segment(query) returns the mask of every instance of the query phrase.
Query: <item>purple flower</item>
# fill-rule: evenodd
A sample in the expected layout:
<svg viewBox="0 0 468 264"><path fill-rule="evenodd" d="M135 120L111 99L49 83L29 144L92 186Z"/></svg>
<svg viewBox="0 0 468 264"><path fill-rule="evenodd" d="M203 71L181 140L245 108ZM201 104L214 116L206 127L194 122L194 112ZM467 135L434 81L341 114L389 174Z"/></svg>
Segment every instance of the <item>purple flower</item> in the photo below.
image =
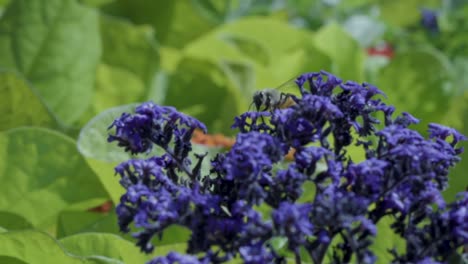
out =
<svg viewBox="0 0 468 264"><path fill-rule="evenodd" d="M463 141L468 139L463 135L457 131L455 129L438 124L431 123L430 122L428 131L429 133L429 137L431 138L435 138L440 139L444 141L449 137L451 136L452 137L451 146L454 147L458 142Z"/></svg>
<svg viewBox="0 0 468 264"><path fill-rule="evenodd" d="M222 172L224 172L224 177L217 180L219 186L221 180L224 185L230 184L234 190L231 189L227 195L236 195L237 199L241 199L258 204L266 197L266 193L264 189L272 184L271 171L273 164L281 160L285 154L285 150L280 141L270 135L257 132L251 132L243 134L239 134L236 139L236 143L223 159L222 168Z"/></svg>
<svg viewBox="0 0 468 264"><path fill-rule="evenodd" d="M312 208L312 204L294 204L286 202L282 202L279 206L272 214L273 221L276 232L280 235L288 238L288 248L296 252L299 246L304 245L307 240L307 237L313 235L313 226L310 220L310 215Z"/></svg>
<svg viewBox="0 0 468 264"><path fill-rule="evenodd" d="M270 133L272 130L271 126L270 126L264 122L264 118L271 116L271 112L265 111L263 112L247 112L242 114L238 117L235 117L234 124L230 128L238 128L241 133L254 132L252 131L262 132L266 132Z"/></svg>
<svg viewBox="0 0 468 264"><path fill-rule="evenodd" d="M354 193L373 199L377 199L382 192L384 185L387 169L390 164L386 161L372 158L362 162L358 164L350 164L347 169L345 175L344 175L348 182Z"/></svg>
<svg viewBox="0 0 468 264"><path fill-rule="evenodd" d="M426 8L422 8L421 11L421 25L433 33L438 33L439 31L439 27L437 17L438 16L437 13L433 10Z"/></svg>
<svg viewBox="0 0 468 264"><path fill-rule="evenodd" d="M248 245L239 248L239 252L245 264L257 264L272 263L275 257L274 256L270 250L265 247L262 243L254 243L256 244Z"/></svg>
<svg viewBox="0 0 468 264"><path fill-rule="evenodd" d="M308 143L320 141L324 142L330 133L332 128L328 124L335 122L337 119L342 117L343 115L339 108L334 105L328 97L306 94L299 103L288 109L275 111L271 121L276 128L276 135L284 142L289 144L295 148L299 148Z"/></svg>
<svg viewBox="0 0 468 264"><path fill-rule="evenodd" d="M430 263L434 259L440 260L445 263L458 248L468 243L468 192L458 194L459 199L453 203L448 205L446 209L431 213L427 218L430 221L422 222L422 224L410 222L403 235L407 242L406 254L400 255L393 251L395 261L401 262Z"/></svg>
<svg viewBox="0 0 468 264"><path fill-rule="evenodd" d="M333 154L329 150L321 147L316 147L310 146L312 147L308 147L296 149L295 158L295 164L297 165L297 169L301 172L309 176L310 176L316 172L318 162L322 159L330 156Z"/></svg>
<svg viewBox="0 0 468 264"><path fill-rule="evenodd" d="M117 141L119 146L121 146L133 154L147 152L152 149L152 145L155 144L166 150L174 135L176 138L176 153L181 153L180 159L186 158L185 154L191 150L190 139L194 129L199 128L206 132L206 128L204 124L193 118L176 111L173 107L160 106L150 102L141 105L136 108L135 114L124 113L121 117L115 120L109 128L115 127L115 135L109 135L108 142ZM181 144L183 142L186 144Z"/></svg>
<svg viewBox="0 0 468 264"><path fill-rule="evenodd" d="M291 164L287 169L278 171L273 179L273 183L269 190L268 195L266 199L266 203L272 207L277 208L281 202L287 201L291 202L295 202L300 197L303 192L302 188L303 184L307 179L306 175L298 171L295 164Z"/></svg>
<svg viewBox="0 0 468 264"><path fill-rule="evenodd" d="M148 262L147 264L200 264L209 263L209 262L197 259L196 257L189 255L183 255L179 253L175 252L171 252L166 256L162 257L158 257Z"/></svg>

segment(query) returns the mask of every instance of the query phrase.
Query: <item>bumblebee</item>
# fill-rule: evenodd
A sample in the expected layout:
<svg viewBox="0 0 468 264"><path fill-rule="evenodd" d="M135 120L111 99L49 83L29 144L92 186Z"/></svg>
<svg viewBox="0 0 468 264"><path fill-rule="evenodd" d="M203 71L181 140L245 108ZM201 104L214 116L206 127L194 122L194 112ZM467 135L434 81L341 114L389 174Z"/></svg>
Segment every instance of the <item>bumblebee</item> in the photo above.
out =
<svg viewBox="0 0 468 264"><path fill-rule="evenodd" d="M253 101L252 103L255 107L257 111L272 111L276 109L284 109L296 104L295 99L294 101L295 95L286 91L288 91L292 89L299 92L299 88L295 82L296 78L294 78L276 88L266 88L262 90L256 91L253 96Z"/></svg>

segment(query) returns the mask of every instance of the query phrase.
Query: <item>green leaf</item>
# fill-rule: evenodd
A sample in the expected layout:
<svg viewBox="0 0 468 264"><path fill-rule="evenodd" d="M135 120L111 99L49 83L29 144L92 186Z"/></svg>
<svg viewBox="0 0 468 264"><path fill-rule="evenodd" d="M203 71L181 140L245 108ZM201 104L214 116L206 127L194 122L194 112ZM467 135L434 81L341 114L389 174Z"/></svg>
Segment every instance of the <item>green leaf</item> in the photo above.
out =
<svg viewBox="0 0 468 264"><path fill-rule="evenodd" d="M89 256L98 255L122 261L124 263L145 263L148 259L133 243L118 236L113 234L93 233L84 233L66 237L61 239L60 242L68 251L76 255L85 256Z"/></svg>
<svg viewBox="0 0 468 264"><path fill-rule="evenodd" d="M111 162L105 161L98 159L85 157L88 164L96 174L109 195L113 203L116 204L120 202L120 197L125 193L125 189L120 185L119 180L120 180L119 176L115 174L115 168L120 162Z"/></svg>
<svg viewBox="0 0 468 264"><path fill-rule="evenodd" d="M232 80L235 89L241 92L244 103L242 110L247 108L252 99L253 92L258 89L262 89L266 87L276 87L304 72L324 70L331 70L331 63L330 58L318 49L314 43L313 35L308 31L302 31L284 22L269 18L246 18L227 24L223 25L186 46L184 53L188 56L220 64L229 78L236 77L231 73L240 70L245 77L254 81L243 84L236 79Z"/></svg>
<svg viewBox="0 0 468 264"><path fill-rule="evenodd" d="M370 249L376 256L379 263L391 263L393 257L388 250L394 248L400 253L405 252L406 241L396 234L389 226L395 221L392 220L392 216L384 216L377 224L377 233L375 239L373 243L370 247Z"/></svg>
<svg viewBox="0 0 468 264"><path fill-rule="evenodd" d="M0 67L18 71L35 86L42 99L63 124L70 125L80 117L90 103L93 89L96 68L100 55L101 48L100 43L97 12L81 6L73 0L39 0L33 1L20 0L11 2L0 21Z"/></svg>
<svg viewBox="0 0 468 264"><path fill-rule="evenodd" d="M138 248L132 243L118 236L110 234L90 233L85 234L80 234L64 238L60 240L66 249L75 254L86 256L89 256L97 254L111 258L120 260L124 263L142 263L156 256L160 256L168 254L170 251L174 251L184 253L186 248L186 243L175 243L165 246L156 246L154 251L149 257L140 252Z"/></svg>
<svg viewBox="0 0 468 264"><path fill-rule="evenodd" d="M106 214L98 213L94 212L72 211L64 211L60 213L58 218L57 231L57 238L61 238L80 233L89 232L95 232L106 233L119 234L118 226L117 221L117 216L114 212L110 212Z"/></svg>
<svg viewBox="0 0 468 264"><path fill-rule="evenodd" d="M432 50L422 49L412 49L397 54L386 67L384 67L378 76L376 86L384 92L389 98L388 103L395 106L401 112L405 111L410 113L421 120L421 124L417 126L421 131L425 131L429 122L438 122L445 114L442 109L447 109L450 101L451 92L446 89L447 84L451 77L451 68L449 62L441 55Z"/></svg>
<svg viewBox="0 0 468 264"><path fill-rule="evenodd" d="M148 24L154 27L157 33L156 37L164 45L180 48L190 41L198 37L218 25L219 23L215 21L211 21L195 9L195 5L190 1L157 1L135 0L118 0L104 7L104 11L113 15L127 18L137 24Z"/></svg>
<svg viewBox="0 0 468 264"><path fill-rule="evenodd" d="M76 149L75 142L62 134L57 133L50 130L38 128L21 128L0 133L0 179L3 183L0 187L0 207L4 211L14 213L25 218L34 226L46 226L54 222L60 211L73 205L90 206L99 199L104 200L107 196L99 180Z"/></svg>
<svg viewBox="0 0 468 264"><path fill-rule="evenodd" d="M185 57L179 64L176 71L170 76L169 87L166 97L165 104L174 106L185 113L193 116L200 120L207 126L209 131L213 131L226 133L232 133L231 126L235 116L240 111L239 107L244 105L240 94L238 90L234 90L229 80L219 66L208 61Z"/></svg>
<svg viewBox="0 0 468 264"><path fill-rule="evenodd" d="M29 264L17 258L4 256L0 256L0 263L17 264Z"/></svg>
<svg viewBox="0 0 468 264"><path fill-rule="evenodd" d="M222 34L221 36L222 40L228 44L228 45L233 47L242 54L250 58L258 64L264 66L270 65L271 54L269 54L268 49L255 39L248 36L231 34Z"/></svg>
<svg viewBox="0 0 468 264"><path fill-rule="evenodd" d="M26 231L16 231L0 233L0 260L7 260L14 259L15 263L47 263L88 264L123 264L123 262L103 256L97 256L94 254L93 256L85 257L74 255L64 249L61 244L49 235L39 231L31 230ZM3 263L11 263L9 262L0 262Z"/></svg>
<svg viewBox="0 0 468 264"><path fill-rule="evenodd" d="M95 212L72 211L65 211L60 214L57 229L57 238L61 238L68 237L72 235L94 232L112 234L117 235L135 244L136 239L131 236L131 232L128 234L122 234L119 229L117 220L119 220L114 210L106 214L94 213ZM175 244L183 244L189 240L191 232L187 228L180 226L172 225L165 229L160 241L159 237L153 239L152 243L156 246L169 246Z"/></svg>
<svg viewBox="0 0 468 264"><path fill-rule="evenodd" d="M130 72L137 76L145 85L145 87L149 87L159 66L159 55L158 46L155 40L154 31L150 26L146 25L137 26L126 21L108 16L101 15L100 20L101 24L100 28L103 48L103 52L102 59L105 64Z"/></svg>
<svg viewBox="0 0 468 264"><path fill-rule="evenodd" d="M425 7L429 7L440 1L436 0L379 0L378 5L380 9L382 18L383 20L391 25L401 27L406 26L417 23L421 19L420 8Z"/></svg>
<svg viewBox="0 0 468 264"><path fill-rule="evenodd" d="M146 25L140 26L135 25L123 20L104 15L100 15L100 25L103 50L102 60L97 69L95 87L95 95L93 98L92 105L81 119L79 124L83 125L100 112L112 107L131 103L146 100L147 95L151 92L158 91L160 85L156 74L159 67L159 55L158 46L154 39L154 32L152 28ZM153 93L152 96L157 97L164 97L158 93Z"/></svg>
<svg viewBox="0 0 468 264"><path fill-rule="evenodd" d="M80 2L86 5L93 7L97 7L107 4L115 0L80 0Z"/></svg>
<svg viewBox="0 0 468 264"><path fill-rule="evenodd" d="M146 90L145 84L142 79L138 78L138 76L125 69L102 63L99 66L97 70L96 83L96 91L93 103L93 111L94 115L112 107L131 103L141 101L145 94Z"/></svg>
<svg viewBox="0 0 468 264"><path fill-rule="evenodd" d="M354 39L342 28L337 23L332 23L321 28L314 36L314 43L318 49L330 57L333 62L331 72L337 76L344 80L351 80L359 82L364 81L364 63L365 55L364 51Z"/></svg>
<svg viewBox="0 0 468 264"><path fill-rule="evenodd" d="M222 25L208 34L205 35L190 43L185 49L185 53L214 61L225 60L243 62L250 62L262 67L275 64L278 62L277 58L283 54L299 49L312 44L309 40L310 34L306 31L302 31L284 22L269 18L244 18L231 23ZM284 77L277 81L284 81ZM275 76L270 77L275 78Z"/></svg>
<svg viewBox="0 0 468 264"><path fill-rule="evenodd" d="M29 84L16 74L12 72L0 72L0 93L2 96L0 99L0 111L2 115L0 118L0 131L22 126L35 126L54 127L54 119L53 117L37 93Z"/></svg>
<svg viewBox="0 0 468 264"><path fill-rule="evenodd" d="M32 224L24 218L22 216L8 212L0 211L0 226L8 230L16 230L27 229L32 228Z"/></svg>

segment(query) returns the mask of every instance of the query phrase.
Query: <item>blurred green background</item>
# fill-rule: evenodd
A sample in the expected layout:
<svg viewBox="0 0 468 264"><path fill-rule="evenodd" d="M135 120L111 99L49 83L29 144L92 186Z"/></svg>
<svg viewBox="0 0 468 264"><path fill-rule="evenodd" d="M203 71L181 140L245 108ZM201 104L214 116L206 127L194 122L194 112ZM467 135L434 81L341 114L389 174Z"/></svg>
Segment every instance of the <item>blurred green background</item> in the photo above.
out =
<svg viewBox="0 0 468 264"><path fill-rule="evenodd" d="M104 209L93 212L87 210L109 200L117 204L122 191L113 172L113 166L130 157L106 142L107 126L124 111L130 111L135 103L151 100L162 105L171 105L205 123L210 133L236 134L230 127L235 116L247 110L254 90L278 85L304 72L326 70L345 80L372 83L386 93L388 103L395 105L398 111L408 111L422 120L417 129L424 133L428 123L435 122L455 127L468 136L468 46L468 5L462 0L258 0L176 0L172 1L124 0L0 0L0 195L0 263L57 263L143 263L148 257L138 253L136 247L117 231L115 214ZM463 161L451 172L449 189L445 193L447 200L453 200L455 194L468 186L468 155L464 154ZM163 254L171 248L183 249L187 231L174 228L165 235L155 254ZM435 31L421 25L421 7L436 11L439 29ZM217 149L196 145L215 154ZM25 246L18 250L18 243Z"/></svg>

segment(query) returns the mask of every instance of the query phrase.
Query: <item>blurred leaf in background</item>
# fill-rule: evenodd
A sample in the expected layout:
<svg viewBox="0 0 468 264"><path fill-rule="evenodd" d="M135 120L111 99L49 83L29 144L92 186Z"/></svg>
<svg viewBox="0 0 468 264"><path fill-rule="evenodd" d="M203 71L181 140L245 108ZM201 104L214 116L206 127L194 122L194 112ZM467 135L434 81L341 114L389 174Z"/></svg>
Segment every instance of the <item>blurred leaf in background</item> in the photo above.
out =
<svg viewBox="0 0 468 264"><path fill-rule="evenodd" d="M16 70L20 73L37 88L38 93L47 105L56 115L59 121L67 126L79 119L91 102L96 68L100 57L101 51L98 23L98 13L94 10L82 6L71 0L38 0L34 1L18 0L11 3L6 10L0 21L0 67Z"/></svg>

